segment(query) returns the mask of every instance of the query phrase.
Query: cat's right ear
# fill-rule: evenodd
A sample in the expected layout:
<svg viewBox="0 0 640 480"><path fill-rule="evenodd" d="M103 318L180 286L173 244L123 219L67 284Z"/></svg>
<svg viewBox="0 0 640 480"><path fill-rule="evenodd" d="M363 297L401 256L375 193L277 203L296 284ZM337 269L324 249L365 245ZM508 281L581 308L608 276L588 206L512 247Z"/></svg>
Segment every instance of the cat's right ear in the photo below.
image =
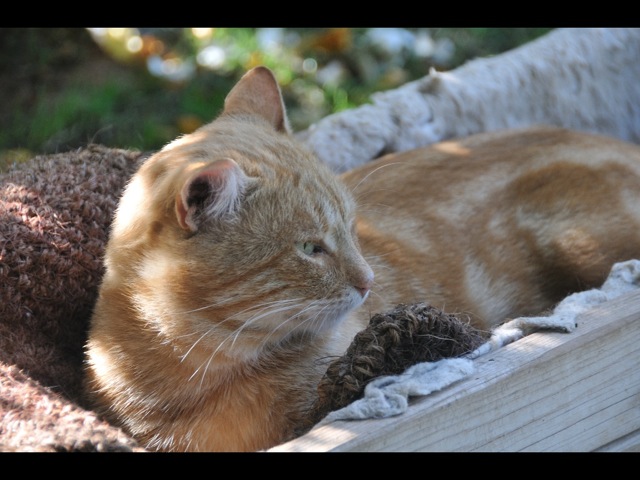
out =
<svg viewBox="0 0 640 480"><path fill-rule="evenodd" d="M259 116L267 120L278 131L285 133L291 133L280 88L274 75L269 69L263 66L254 68L246 73L231 90L225 99L224 114L250 114Z"/></svg>
<svg viewBox="0 0 640 480"><path fill-rule="evenodd" d="M175 200L175 211L179 225L184 229L193 232L197 231L202 222L212 219L228 219L236 215L240 205L240 201L247 187L251 180L232 159L221 159L197 170L191 174L184 183Z"/></svg>

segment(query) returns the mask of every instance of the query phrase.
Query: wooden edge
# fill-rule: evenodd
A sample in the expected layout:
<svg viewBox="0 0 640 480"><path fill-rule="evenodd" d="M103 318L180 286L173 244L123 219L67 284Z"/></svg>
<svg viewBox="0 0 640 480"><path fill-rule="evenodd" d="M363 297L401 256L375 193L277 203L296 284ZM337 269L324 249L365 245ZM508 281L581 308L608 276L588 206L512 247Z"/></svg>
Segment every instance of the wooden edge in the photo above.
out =
<svg viewBox="0 0 640 480"><path fill-rule="evenodd" d="M640 429L627 435L595 450L598 452L640 452Z"/></svg>
<svg viewBox="0 0 640 480"><path fill-rule="evenodd" d="M640 374L637 367L640 363L640 291L635 291L593 308L578 317L578 328L571 334L547 331L534 334L475 360L475 372L472 376L431 395L412 399L408 411L398 417L353 421L339 421L313 429L306 435L273 448L272 452L330 451L633 451L640 448Z"/></svg>

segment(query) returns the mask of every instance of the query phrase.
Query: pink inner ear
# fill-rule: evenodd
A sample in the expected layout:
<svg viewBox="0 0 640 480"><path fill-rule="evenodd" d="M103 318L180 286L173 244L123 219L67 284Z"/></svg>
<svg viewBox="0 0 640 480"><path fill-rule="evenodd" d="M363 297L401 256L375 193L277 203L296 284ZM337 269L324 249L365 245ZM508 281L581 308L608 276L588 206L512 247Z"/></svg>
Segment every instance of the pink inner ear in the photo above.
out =
<svg viewBox="0 0 640 480"><path fill-rule="evenodd" d="M243 189L246 177L237 164L232 159L221 159L197 171L189 177L176 197L175 210L178 222L182 228L194 232L198 229L197 215L203 215L207 218L214 217L218 218L228 214L233 213Z"/></svg>
<svg viewBox="0 0 640 480"><path fill-rule="evenodd" d="M175 206L176 216L179 224L182 229L196 231L197 227L190 225L187 221L187 213L188 213L182 198L182 193L177 193L175 201Z"/></svg>

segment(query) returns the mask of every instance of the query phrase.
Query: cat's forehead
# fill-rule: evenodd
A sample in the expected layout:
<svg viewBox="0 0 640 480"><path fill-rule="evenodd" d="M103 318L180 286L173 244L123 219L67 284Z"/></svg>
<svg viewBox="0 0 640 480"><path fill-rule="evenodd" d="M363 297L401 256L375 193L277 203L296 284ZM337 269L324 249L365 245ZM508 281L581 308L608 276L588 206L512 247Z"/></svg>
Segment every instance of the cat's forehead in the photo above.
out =
<svg viewBox="0 0 640 480"><path fill-rule="evenodd" d="M355 217L355 202L346 186L331 172L323 166L317 164L318 160L302 156L296 156L295 152L281 153L260 162L252 162L246 165L245 171L250 177L257 178L257 187L254 192L255 198L254 208L263 208L275 216L282 217L282 221L299 225L305 224L312 230L320 229L327 232L339 225L349 229Z"/></svg>
<svg viewBox="0 0 640 480"><path fill-rule="evenodd" d="M282 205L297 206L299 210L310 210L324 212L328 215L350 216L355 207L355 203L349 191L341 182L331 175L320 169L310 168L299 168L294 165L278 162L270 163L266 162L258 165L254 164L247 167L244 171L250 176L257 179L259 188L256 193L260 193L264 201L269 201Z"/></svg>
<svg viewBox="0 0 640 480"><path fill-rule="evenodd" d="M233 160L251 180L247 193L254 197L251 208L263 208L269 216L285 215L294 218L298 216L327 224L335 222L351 223L355 214L355 205L350 192L341 180L311 152L287 134L278 133L260 123L238 122L228 118L223 118L193 133L175 141L165 149L165 169L186 172L196 167L225 158Z"/></svg>

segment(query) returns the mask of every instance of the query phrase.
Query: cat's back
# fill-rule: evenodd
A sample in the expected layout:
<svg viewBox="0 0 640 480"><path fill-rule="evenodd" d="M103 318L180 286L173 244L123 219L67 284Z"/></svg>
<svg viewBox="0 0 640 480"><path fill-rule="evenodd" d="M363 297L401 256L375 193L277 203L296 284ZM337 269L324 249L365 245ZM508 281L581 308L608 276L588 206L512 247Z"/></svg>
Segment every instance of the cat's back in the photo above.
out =
<svg viewBox="0 0 640 480"><path fill-rule="evenodd" d="M573 200L598 209L594 201L608 189L607 195L617 197L620 191L637 188L640 175L640 147L617 139L552 127L541 126L533 128L485 133L458 140L447 141L423 148L385 156L365 166L343 174L342 178L353 192L359 206L359 215L377 224L390 227L404 225L406 220L417 215L422 219L436 219L452 226L465 222L477 215L479 209L498 209L500 202L508 201L517 203L532 200L535 196L539 202L556 199L562 197L565 201L570 194ZM590 193L584 188L574 188L579 184L589 185L595 189Z"/></svg>
<svg viewBox="0 0 640 480"><path fill-rule="evenodd" d="M374 265L380 296L409 301L416 298L428 298L437 306L456 311L472 312L483 323L494 324L514 314L538 313L573 291L601 285L613 262L640 256L640 147L615 139L552 127L542 127L487 133L396 154L391 154L341 176L353 192L358 205L358 226L361 245L366 258ZM377 308L388 307L382 300Z"/></svg>
<svg viewBox="0 0 640 480"><path fill-rule="evenodd" d="M558 170L567 164L583 166L596 169L605 166L624 165L636 174L640 173L640 147L617 139L550 126L539 126L529 128L482 133L456 140L446 141L418 149L386 155L361 167L345 173L341 177L360 199L385 195L395 197L399 191L405 198L414 193L416 197L424 196L430 200L450 198L453 188L458 201L463 200L458 194L463 187L484 184L485 188L501 188L508 181L546 166L554 165Z"/></svg>

